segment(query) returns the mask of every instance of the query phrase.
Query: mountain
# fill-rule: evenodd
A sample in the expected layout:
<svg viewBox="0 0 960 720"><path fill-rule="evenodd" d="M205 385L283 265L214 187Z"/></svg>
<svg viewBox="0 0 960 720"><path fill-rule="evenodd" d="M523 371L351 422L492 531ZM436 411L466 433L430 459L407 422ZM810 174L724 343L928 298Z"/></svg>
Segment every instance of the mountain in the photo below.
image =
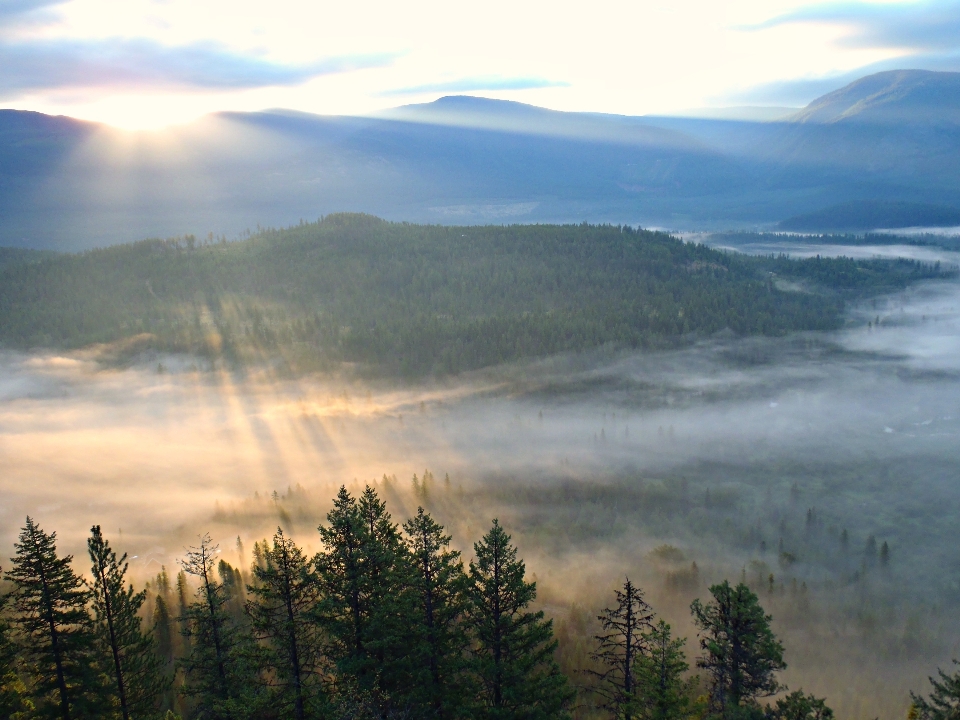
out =
<svg viewBox="0 0 960 720"><path fill-rule="evenodd" d="M129 133L96 124L15 111L0 111L0 246L76 250L144 238L183 235L239 237L263 227L285 226L340 211L368 212L392 220L448 224L591 221L701 230L774 227L778 221L838 204L860 201L924 203L960 207L960 126L946 121L960 106L955 91L960 74L904 71L870 76L812 103L789 121L765 122L684 117L638 117L553 111L519 103L460 96L398 108L370 117L321 116L285 111L219 114L160 132Z"/></svg>
<svg viewBox="0 0 960 720"><path fill-rule="evenodd" d="M861 231L884 228L930 227L934 226L947 227L960 225L960 209L924 203L869 201L856 201L848 203L835 205L818 211L789 218L779 223L779 228L792 231Z"/></svg>
<svg viewBox="0 0 960 720"><path fill-rule="evenodd" d="M960 73L913 70L895 70L869 75L816 100L787 120L803 123L831 123L846 122L905 125L960 125Z"/></svg>

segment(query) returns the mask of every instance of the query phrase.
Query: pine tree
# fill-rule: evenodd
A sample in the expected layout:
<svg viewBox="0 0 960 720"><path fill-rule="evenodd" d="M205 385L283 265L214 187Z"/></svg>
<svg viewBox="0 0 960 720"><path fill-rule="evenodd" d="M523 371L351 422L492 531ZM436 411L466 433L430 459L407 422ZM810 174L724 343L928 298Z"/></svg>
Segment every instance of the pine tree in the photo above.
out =
<svg viewBox="0 0 960 720"><path fill-rule="evenodd" d="M15 547L12 569L4 575L15 585L11 595L15 622L21 642L20 651L25 664L31 674L30 691L36 717L66 720L92 715L107 704L94 663L94 629L87 607L89 596L82 580L71 568L72 556L58 557L55 544L56 533L46 534L28 516Z"/></svg>
<svg viewBox="0 0 960 720"><path fill-rule="evenodd" d="M615 590L617 605L613 608L606 608L598 618L601 622L602 634L595 636L599 648L590 656L602 669L588 672L599 680L597 690L603 699L602 706L609 710L619 720L631 720L639 716L640 701L637 683L637 666L646 650L645 632L652 627L653 611L643 597L643 592L627 578L622 589Z"/></svg>
<svg viewBox="0 0 960 720"><path fill-rule="evenodd" d="M214 574L218 546L214 545L208 534L200 537L200 545L189 550L181 564L186 574L196 577L199 582L194 601L188 604L183 619L185 635L190 641L189 653L182 662L185 675L182 693L195 702L196 716L202 720L237 720L248 716L255 712L262 697L259 691L257 660L252 642L231 616L227 609L229 598L223 584L217 581Z"/></svg>
<svg viewBox="0 0 960 720"><path fill-rule="evenodd" d="M414 601L414 614L411 619L414 630L412 665L421 671L414 677L415 703L422 714L441 720L462 716L469 695L464 674L466 653L470 642L462 622L467 609L467 579L459 552L449 549L451 537L443 533L443 527L420 507L416 516L403 525L413 569L409 581Z"/></svg>
<svg viewBox="0 0 960 720"><path fill-rule="evenodd" d="M938 669L938 679L931 677L929 681L933 688L928 699L911 692L912 705L910 713L911 720L953 720L960 716L960 671L948 676L943 670ZM960 664L955 659L954 664Z"/></svg>
<svg viewBox="0 0 960 720"><path fill-rule="evenodd" d="M689 716L690 684L683 678L689 667L684 654L685 638L672 639L671 626L661 620L643 635L643 641L647 652L640 657L637 670L637 681L640 710L638 717L644 720L679 720Z"/></svg>
<svg viewBox="0 0 960 720"><path fill-rule="evenodd" d="M697 661L697 666L708 671L710 687L710 708L718 717L726 719L736 716L744 706L755 707L757 698L772 695L780 689L774 673L787 667L783 661L783 647L770 628L771 617L765 614L756 595L743 583L733 587L726 581L709 589L714 601L704 605L698 599L691 604L691 612L700 631L700 646L704 653Z"/></svg>
<svg viewBox="0 0 960 720"><path fill-rule="evenodd" d="M87 548L91 560L93 581L91 591L99 653L102 658L107 658L110 691L123 720L145 717L158 709L158 701L168 683L162 672L163 659L157 654L153 638L142 630L139 612L146 598L146 590L136 593L126 580L127 569L126 554L118 558L102 535L100 526L92 526Z"/></svg>
<svg viewBox="0 0 960 720"><path fill-rule="evenodd" d="M318 581L301 549L278 528L264 567L254 566L255 583L249 588L252 597L246 605L258 640L265 642L270 652L269 660L279 690L270 704L279 711L279 717L300 720L317 715L321 696L321 676L323 661L319 628L313 621L311 613L319 601Z"/></svg>
<svg viewBox="0 0 960 720"><path fill-rule="evenodd" d="M326 635L325 654L334 661L341 676L352 678L358 691L372 693L384 712L399 707L410 692L408 655L409 617L403 610L410 597L402 583L408 574L407 560L398 529L373 489L368 486L358 501L353 498L342 486L327 519L330 526L319 528L323 549L315 558L322 599L318 607L317 617Z"/></svg>
<svg viewBox="0 0 960 720"><path fill-rule="evenodd" d="M476 559L469 564L469 594L471 602L467 621L473 635L472 669L481 686L476 716L484 720L543 720L567 717L566 708L573 696L554 659L557 643L553 636L552 621L544 620L543 611L531 612L525 610L537 596L535 583L525 582L525 566L498 521L494 520L492 528L474 547Z"/></svg>
<svg viewBox="0 0 960 720"><path fill-rule="evenodd" d="M802 690L793 692L778 700L775 706L767 710L766 717L770 720L832 720L834 716L833 710L826 706L825 700L817 698L811 694L804 694Z"/></svg>

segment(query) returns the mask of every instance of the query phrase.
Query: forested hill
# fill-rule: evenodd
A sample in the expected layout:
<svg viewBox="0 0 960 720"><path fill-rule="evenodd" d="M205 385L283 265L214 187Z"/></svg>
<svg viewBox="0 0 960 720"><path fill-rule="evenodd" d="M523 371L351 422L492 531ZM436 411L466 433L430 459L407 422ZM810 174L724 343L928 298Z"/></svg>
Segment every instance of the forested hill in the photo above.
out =
<svg viewBox="0 0 960 720"><path fill-rule="evenodd" d="M838 325L843 301L836 292L798 293L778 291L770 271L864 292L939 274L939 270L917 264L856 263L832 274L831 260L813 266L723 253L658 233L614 226L544 225L450 227L390 223L365 215L331 215L319 222L261 234L238 243L186 239L146 241L73 255L59 255L0 266L0 342L3 346L73 348L112 341L136 350L185 351L237 363L270 360L296 372L354 362L372 373L408 376L457 372L521 358L608 344L636 347L660 347L729 328L739 334L780 334L796 330L831 329Z"/></svg>

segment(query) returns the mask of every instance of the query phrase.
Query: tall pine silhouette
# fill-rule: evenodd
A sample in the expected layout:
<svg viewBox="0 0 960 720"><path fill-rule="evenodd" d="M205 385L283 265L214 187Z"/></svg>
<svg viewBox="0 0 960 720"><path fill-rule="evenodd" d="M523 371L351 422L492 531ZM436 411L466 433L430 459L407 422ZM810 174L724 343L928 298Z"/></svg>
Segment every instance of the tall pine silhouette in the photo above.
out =
<svg viewBox="0 0 960 720"><path fill-rule="evenodd" d="M421 714L441 720L462 716L468 699L472 694L465 672L465 663L469 640L463 621L468 606L467 579L459 552L449 549L451 537L443 533L443 527L437 523L420 507L415 518L409 520L403 526L412 567L408 582L412 593L412 610L410 624L413 631L411 664L417 671L413 679L413 702Z"/></svg>
<svg viewBox="0 0 960 720"><path fill-rule="evenodd" d="M145 717L158 709L158 704L168 681L162 673L163 663L151 634L143 632L139 612L146 598L146 590L136 593L126 579L128 567L126 554L118 558L103 535L99 525L94 525L87 543L93 581L90 587L97 640L97 649L106 673L110 678L108 685L122 720Z"/></svg>
<svg viewBox="0 0 960 720"><path fill-rule="evenodd" d="M320 629L312 620L311 613L319 601L319 586L317 578L301 549L278 528L264 566L254 565L254 582L249 589L251 596L247 608L256 637L265 644L269 652L268 661L273 672L276 691L270 703L279 718L294 718L298 720L317 716L322 697L322 680L323 662Z"/></svg>
<svg viewBox="0 0 960 720"><path fill-rule="evenodd" d="M469 592L471 603L468 619L474 642L472 668L481 685L476 717L486 720L546 720L567 717L566 708L572 695L554 659L557 643L553 636L552 621L545 620L542 611L531 612L527 609L536 596L536 584L525 581L525 564L517 558L517 550L498 521L494 520L492 528L474 547L476 559L470 563Z"/></svg>
<svg viewBox="0 0 960 720"><path fill-rule="evenodd" d="M30 689L36 717L65 719L90 717L108 704L94 662L95 633L87 607L89 596L82 579L71 569L72 556L58 557L56 549L56 533L47 534L28 516L15 547L12 569L4 575L14 586L11 597L15 620L21 641L20 649L25 667L32 677Z"/></svg>

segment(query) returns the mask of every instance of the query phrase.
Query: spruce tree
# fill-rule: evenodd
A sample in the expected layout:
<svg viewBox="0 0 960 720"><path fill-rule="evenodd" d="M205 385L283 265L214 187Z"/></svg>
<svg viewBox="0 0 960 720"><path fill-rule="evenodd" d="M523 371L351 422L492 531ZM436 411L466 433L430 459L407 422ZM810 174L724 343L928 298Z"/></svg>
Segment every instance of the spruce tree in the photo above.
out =
<svg viewBox="0 0 960 720"><path fill-rule="evenodd" d="M327 518L329 525L318 527L323 547L314 560L322 597L316 614L325 634L325 653L336 665L341 676L350 678L357 691L371 693L385 713L404 705L411 690L409 679L409 616L404 610L410 599L403 583L408 573L408 563L398 528L374 490L368 486L357 501L342 486Z"/></svg>
<svg viewBox="0 0 960 720"><path fill-rule="evenodd" d="M553 636L552 621L545 620L542 611L532 612L526 610L536 597L536 584L525 581L525 565L517 556L517 551L498 521L494 520L491 530L474 547L476 558L469 566L469 604L468 623L473 635L472 670L480 685L476 716L484 720L543 720L567 717L566 707L573 697L554 659L557 643Z"/></svg>
<svg viewBox="0 0 960 720"><path fill-rule="evenodd" d="M189 653L182 662L185 675L182 693L195 704L196 717L202 720L237 720L250 716L256 712L263 698L258 680L258 662L252 640L236 622L227 609L230 599L223 584L215 576L216 556L219 548L212 543L208 534L200 538L200 545L190 549L181 563L186 574L197 578L199 585L193 601L188 604L183 619L185 635L190 640Z"/></svg>
<svg viewBox="0 0 960 720"><path fill-rule="evenodd" d="M467 579L459 552L449 549L451 539L423 508L419 506L417 516L403 525L412 566L409 582L414 602L411 620L414 635L412 665L419 670L413 679L415 705L421 715L440 719L462 717L470 694L464 672L469 641L463 621L467 608Z"/></svg>
<svg viewBox="0 0 960 720"><path fill-rule="evenodd" d="M652 627L653 611L643 596L643 592L627 578L622 589L615 590L617 605L612 608L606 608L599 617L603 633L595 637L599 648L590 657L598 663L601 669L587 671L599 680L597 690L603 699L602 706L609 710L617 720L632 720L639 717L640 700L637 682L637 666L646 650L645 632Z"/></svg>
<svg viewBox="0 0 960 720"><path fill-rule="evenodd" d="M126 553L119 559L103 536L100 526L92 526L87 545L92 567L93 582L90 587L99 654L104 660L106 674L110 677L109 688L123 720L147 717L158 709L158 702L168 681L162 673L162 662L151 634L143 632L139 612L146 598L146 590L136 593L126 579L128 566Z"/></svg>
<svg viewBox="0 0 960 720"><path fill-rule="evenodd" d="M928 699L911 692L912 703L910 718L917 720L953 720L960 716L960 671L950 675L938 668L938 678L928 678L933 688ZM955 659L954 664L959 664Z"/></svg>
<svg viewBox="0 0 960 720"><path fill-rule="evenodd" d="M689 716L690 686L683 676L689 668L683 650L686 640L682 638L672 639L670 625L661 620L642 636L646 652L640 657L637 669L637 679L638 695L640 700L638 718L645 720L680 720Z"/></svg>
<svg viewBox="0 0 960 720"><path fill-rule="evenodd" d="M31 676L30 691L36 717L66 720L94 715L108 704L103 694L94 654L95 634L87 606L89 595L82 580L71 568L72 556L58 557L56 550L56 533L47 534L28 516L15 547L12 569L4 576L15 585L11 595L14 619L20 641L20 653Z"/></svg>
<svg viewBox="0 0 960 720"><path fill-rule="evenodd" d="M319 600L319 584L309 562L299 547L278 528L264 567L254 566L254 584L249 587L251 598L246 605L254 632L269 648L269 661L278 690L271 702L279 717L300 720L317 716L320 703L323 661L320 630L311 615Z"/></svg>
<svg viewBox="0 0 960 720"><path fill-rule="evenodd" d="M695 623L699 629L700 646L704 653L697 661L697 666L707 671L710 685L710 709L719 718L731 718L740 715L743 707L756 707L756 699L774 694L781 688L774 673L787 667L783 661L783 647L770 628L771 617L765 614L756 595L743 582L734 587L725 581L709 588L714 600L704 606L699 599L692 602L691 609Z"/></svg>

